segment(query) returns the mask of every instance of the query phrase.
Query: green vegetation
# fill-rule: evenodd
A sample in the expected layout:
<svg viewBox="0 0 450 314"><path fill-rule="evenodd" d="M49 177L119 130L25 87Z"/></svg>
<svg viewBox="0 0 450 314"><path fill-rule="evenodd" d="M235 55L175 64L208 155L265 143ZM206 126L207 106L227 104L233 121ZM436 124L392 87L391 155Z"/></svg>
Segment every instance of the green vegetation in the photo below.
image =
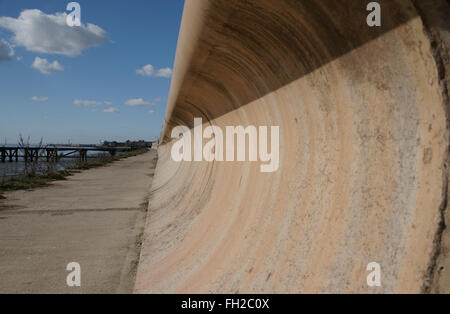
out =
<svg viewBox="0 0 450 314"><path fill-rule="evenodd" d="M0 184L0 191L12 191L17 190L30 189L47 186L50 182L58 180L64 180L70 173L67 171L60 172L56 172L40 176L29 176L18 178L13 178L5 181Z"/></svg>
<svg viewBox="0 0 450 314"><path fill-rule="evenodd" d="M139 155L148 151L149 150L138 150L111 157L101 157L88 162L80 163L65 169L65 170L47 173L43 175L31 175L5 180L0 182L0 199L5 199L1 192L20 190L25 190L48 186L52 182L62 180L66 180L67 177L82 171L79 170L85 170L104 166L118 160Z"/></svg>

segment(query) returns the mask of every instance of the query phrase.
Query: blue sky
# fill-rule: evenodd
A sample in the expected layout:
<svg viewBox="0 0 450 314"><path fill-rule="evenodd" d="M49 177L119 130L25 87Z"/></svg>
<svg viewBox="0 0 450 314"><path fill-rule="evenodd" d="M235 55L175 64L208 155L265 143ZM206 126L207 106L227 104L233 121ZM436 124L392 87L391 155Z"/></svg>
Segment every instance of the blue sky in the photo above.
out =
<svg viewBox="0 0 450 314"><path fill-rule="evenodd" d="M184 0L137 0L123 1L95 0L77 1L81 7L81 27L69 27L57 13L71 13L65 9L70 1L54 0L0 0L0 142L16 143L19 133L35 142L42 138L48 143L97 143L101 140L154 139L161 131L170 84L170 71L173 65Z"/></svg>

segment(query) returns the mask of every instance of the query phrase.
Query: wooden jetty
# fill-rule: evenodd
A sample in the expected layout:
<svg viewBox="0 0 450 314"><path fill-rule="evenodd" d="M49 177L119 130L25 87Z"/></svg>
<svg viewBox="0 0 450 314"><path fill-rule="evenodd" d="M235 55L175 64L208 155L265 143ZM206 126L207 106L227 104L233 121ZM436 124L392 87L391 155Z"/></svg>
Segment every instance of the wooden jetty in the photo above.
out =
<svg viewBox="0 0 450 314"><path fill-rule="evenodd" d="M20 157L26 162L30 162L37 161L42 158L49 162L52 161L57 161L62 158L77 158L81 161L87 161L89 151L94 152L107 152L112 156L116 155L119 152L123 152L135 150L137 148L129 147L89 147L67 146L57 146L35 147L5 146L0 147L0 161L3 163L7 161L12 162L18 162Z"/></svg>

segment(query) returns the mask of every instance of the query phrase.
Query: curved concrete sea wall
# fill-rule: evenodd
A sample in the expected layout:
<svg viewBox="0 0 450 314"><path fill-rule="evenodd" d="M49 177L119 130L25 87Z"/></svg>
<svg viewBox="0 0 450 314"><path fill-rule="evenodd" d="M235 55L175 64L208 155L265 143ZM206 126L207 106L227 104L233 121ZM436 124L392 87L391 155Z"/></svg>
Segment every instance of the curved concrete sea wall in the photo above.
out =
<svg viewBox="0 0 450 314"><path fill-rule="evenodd" d="M269 293L362 292L377 293L404 292L445 292L449 288L448 247L450 241L445 226L447 212L448 104L448 0L427 1L389 0L381 1L382 27L369 27L366 22L368 1L356 0L187 0L185 6L165 124L161 142L135 289L139 293L179 292L184 293ZM280 126L280 167L274 173L261 173L259 162L174 162L171 157L171 129L179 124L193 128L194 117L202 117L205 125L228 126ZM371 261L381 265L381 287L368 287L366 279L369 273L366 268Z"/></svg>

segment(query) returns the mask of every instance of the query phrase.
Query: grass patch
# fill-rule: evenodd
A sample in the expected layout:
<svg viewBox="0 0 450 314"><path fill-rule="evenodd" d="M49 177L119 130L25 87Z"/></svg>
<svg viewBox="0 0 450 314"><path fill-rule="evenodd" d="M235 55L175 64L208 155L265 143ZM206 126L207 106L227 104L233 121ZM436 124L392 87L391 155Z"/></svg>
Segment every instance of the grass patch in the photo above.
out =
<svg viewBox="0 0 450 314"><path fill-rule="evenodd" d="M25 176L27 177L19 178L13 178L3 182L0 185L0 191L13 191L17 190L30 189L40 187L47 186L48 184L51 180L43 177L37 176Z"/></svg>
<svg viewBox="0 0 450 314"><path fill-rule="evenodd" d="M51 182L63 180L75 173L79 173L84 170L101 167L118 160L139 155L148 151L149 150L140 150L138 151L129 152L118 156L99 159L69 167L61 171L52 172L42 175L19 177L21 178L13 178L0 182L0 195L0 199L5 199L1 192L10 191L25 190L48 186Z"/></svg>

